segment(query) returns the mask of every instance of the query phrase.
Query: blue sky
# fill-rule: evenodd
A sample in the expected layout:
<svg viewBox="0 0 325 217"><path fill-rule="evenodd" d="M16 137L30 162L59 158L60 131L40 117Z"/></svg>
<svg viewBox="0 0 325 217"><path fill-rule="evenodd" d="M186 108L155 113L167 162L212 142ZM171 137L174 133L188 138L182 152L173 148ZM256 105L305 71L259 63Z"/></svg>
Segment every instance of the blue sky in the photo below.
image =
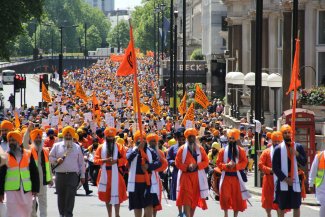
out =
<svg viewBox="0 0 325 217"><path fill-rule="evenodd" d="M141 4L141 0L115 0L115 9L127 9L128 7L132 8L136 6Z"/></svg>

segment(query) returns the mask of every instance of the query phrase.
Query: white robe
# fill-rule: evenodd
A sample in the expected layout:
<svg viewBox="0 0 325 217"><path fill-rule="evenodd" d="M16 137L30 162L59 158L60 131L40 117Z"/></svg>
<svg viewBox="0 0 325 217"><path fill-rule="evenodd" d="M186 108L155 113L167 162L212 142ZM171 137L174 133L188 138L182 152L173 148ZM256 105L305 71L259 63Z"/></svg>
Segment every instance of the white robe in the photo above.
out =
<svg viewBox="0 0 325 217"><path fill-rule="evenodd" d="M319 160L318 156L316 155L312 164L311 169L309 175L309 186L312 187L314 186L314 180L315 180L318 168ZM315 195L318 202L319 203L323 206L325 205L325 180L323 180L322 184L318 187L316 189L316 193ZM324 157L325 159L325 152L324 150L322 157Z"/></svg>

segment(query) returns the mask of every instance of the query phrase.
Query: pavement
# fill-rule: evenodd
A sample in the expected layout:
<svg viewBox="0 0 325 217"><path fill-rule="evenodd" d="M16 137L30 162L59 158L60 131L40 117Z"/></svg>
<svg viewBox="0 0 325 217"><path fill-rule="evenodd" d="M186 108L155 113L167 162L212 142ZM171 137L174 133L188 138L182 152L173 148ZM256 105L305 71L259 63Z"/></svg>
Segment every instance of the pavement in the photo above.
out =
<svg viewBox="0 0 325 217"><path fill-rule="evenodd" d="M262 188L260 187L255 187L254 182L254 173L249 172L247 175L248 182L247 180L246 186L249 192L254 195L259 196L263 195L262 194ZM315 197L315 194L307 194L305 199L302 200L302 204L304 205L313 206L320 206L317 201Z"/></svg>

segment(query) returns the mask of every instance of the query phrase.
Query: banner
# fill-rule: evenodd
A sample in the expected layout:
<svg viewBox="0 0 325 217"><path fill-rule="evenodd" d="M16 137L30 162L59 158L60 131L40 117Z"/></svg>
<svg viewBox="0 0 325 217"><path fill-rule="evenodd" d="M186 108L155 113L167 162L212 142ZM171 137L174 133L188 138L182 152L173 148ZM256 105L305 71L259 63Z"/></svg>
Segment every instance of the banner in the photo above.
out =
<svg viewBox="0 0 325 217"><path fill-rule="evenodd" d="M207 97L200 87L201 86L197 85L196 86L195 101L200 104L203 108L207 108L210 103Z"/></svg>
<svg viewBox="0 0 325 217"><path fill-rule="evenodd" d="M79 82L76 82L76 96L80 98L85 102L89 101L88 100L88 98L84 91Z"/></svg>
<svg viewBox="0 0 325 217"><path fill-rule="evenodd" d="M186 125L186 122L187 120L194 121L195 110L194 107L194 103L192 102L183 120L181 125L184 126Z"/></svg>

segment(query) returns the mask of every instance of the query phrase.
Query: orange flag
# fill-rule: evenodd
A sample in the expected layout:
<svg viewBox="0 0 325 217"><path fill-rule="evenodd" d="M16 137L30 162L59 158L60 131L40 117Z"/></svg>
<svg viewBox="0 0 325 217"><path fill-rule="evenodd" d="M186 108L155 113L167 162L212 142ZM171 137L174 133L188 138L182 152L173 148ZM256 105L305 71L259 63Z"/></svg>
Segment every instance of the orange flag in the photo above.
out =
<svg viewBox="0 0 325 217"><path fill-rule="evenodd" d="M20 122L19 118L18 113L16 110L14 114L15 118L15 128L18 129L20 128Z"/></svg>
<svg viewBox="0 0 325 217"><path fill-rule="evenodd" d="M99 102L97 98L96 97L95 92L93 92L92 102L93 104L93 112L94 118L97 122L98 126L100 126L100 125L99 122L100 124L101 109L99 105Z"/></svg>
<svg viewBox="0 0 325 217"><path fill-rule="evenodd" d="M78 82L76 82L76 96L80 98L85 102L89 101L88 100L88 98L83 89L81 86L82 85Z"/></svg>
<svg viewBox="0 0 325 217"><path fill-rule="evenodd" d="M203 91L198 84L196 86L195 101L200 104L203 108L207 108L210 103L207 97Z"/></svg>
<svg viewBox="0 0 325 217"><path fill-rule="evenodd" d="M50 103L52 102L51 97L46 87L42 81L42 98L45 102Z"/></svg>
<svg viewBox="0 0 325 217"><path fill-rule="evenodd" d="M186 122L187 120L194 121L195 110L194 107L194 103L192 102L181 124L181 125L186 126Z"/></svg>
<svg viewBox="0 0 325 217"><path fill-rule="evenodd" d="M115 62L122 62L124 58L124 55L121 55L111 54L110 59Z"/></svg>
<svg viewBox="0 0 325 217"><path fill-rule="evenodd" d="M295 53L294 60L291 77L291 80L289 88L287 92L287 96L291 91L294 91L298 89L301 85L300 74L300 40L298 39L296 39L296 49Z"/></svg>
<svg viewBox="0 0 325 217"><path fill-rule="evenodd" d="M186 93L185 93L180 104L178 108L178 110L182 116L183 115L186 113Z"/></svg>
<svg viewBox="0 0 325 217"><path fill-rule="evenodd" d="M152 104L151 105L153 109L155 114L158 115L160 115L161 109L161 108L157 99L154 93Z"/></svg>
<svg viewBox="0 0 325 217"><path fill-rule="evenodd" d="M132 74L136 74L137 67L136 60L135 50L134 47L133 34L131 24L130 26L130 37L131 39L128 46L125 51L125 54L123 60L120 65L120 66L117 71L116 76L127 76ZM132 39L131 37L132 35Z"/></svg>
<svg viewBox="0 0 325 217"><path fill-rule="evenodd" d="M300 73L299 71L300 67L300 40L296 38L296 49L295 53L293 66L292 68L291 81L288 92L286 93L288 94L292 91L294 91L292 105L292 116L291 120L292 134L292 141L291 146L294 147L295 135L296 130L295 129L296 114L297 98L297 91L300 86L301 86ZM290 170L291 171L290 175L292 179L293 178L294 172L294 165L292 162ZM291 159L294 159L295 155L294 153L291 157Z"/></svg>

